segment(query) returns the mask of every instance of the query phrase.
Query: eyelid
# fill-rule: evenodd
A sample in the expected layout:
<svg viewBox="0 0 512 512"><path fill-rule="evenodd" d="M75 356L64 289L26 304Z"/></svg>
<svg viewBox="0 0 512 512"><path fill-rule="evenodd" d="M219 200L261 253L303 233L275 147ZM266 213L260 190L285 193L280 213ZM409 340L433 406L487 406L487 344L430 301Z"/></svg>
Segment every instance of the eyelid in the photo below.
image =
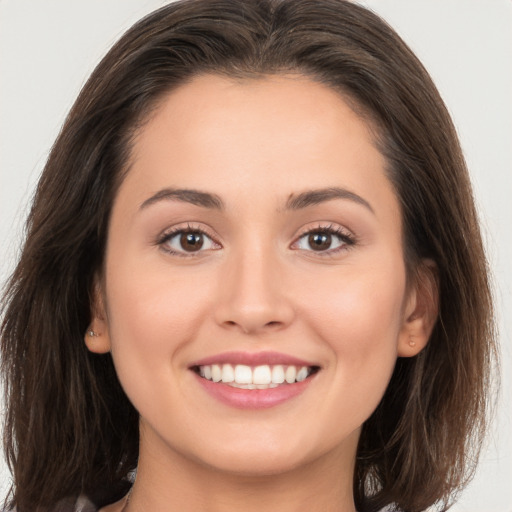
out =
<svg viewBox="0 0 512 512"><path fill-rule="evenodd" d="M357 244L358 241L355 235L349 230L341 225L330 222L323 223L322 221L313 226L309 226L302 228L298 235L295 238L290 247L293 249L296 244L305 236L314 233L327 233L339 237L344 243L340 247L333 249L328 249L324 251L315 251L311 249L310 251L303 249L295 249L314 254L317 256L322 257L331 256L341 251L346 250Z"/></svg>
<svg viewBox="0 0 512 512"><path fill-rule="evenodd" d="M195 252L177 251L164 247L164 244L180 233L187 232L193 232L200 233L208 238L217 246L214 250L222 248L222 244L218 241L218 237L212 233L210 228L202 224L196 224L192 222L187 222L185 223L179 224L166 229L158 235L155 241L155 245L159 246L161 250L171 255L176 256L191 258L200 256L204 253L212 249L200 250Z"/></svg>
<svg viewBox="0 0 512 512"><path fill-rule="evenodd" d="M310 224L300 229L300 230L296 238L297 239L303 236L312 232L322 232L320 231L335 233L355 240L355 235L347 228L339 224L333 222L325 221L327 222L319 221L312 225Z"/></svg>

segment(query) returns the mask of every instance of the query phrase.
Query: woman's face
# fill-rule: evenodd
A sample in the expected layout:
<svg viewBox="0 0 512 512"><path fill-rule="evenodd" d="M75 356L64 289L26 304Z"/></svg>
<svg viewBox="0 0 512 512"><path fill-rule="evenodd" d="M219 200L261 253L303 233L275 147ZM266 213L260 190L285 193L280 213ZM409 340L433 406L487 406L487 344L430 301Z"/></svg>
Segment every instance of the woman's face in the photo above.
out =
<svg viewBox="0 0 512 512"><path fill-rule="evenodd" d="M388 384L397 356L414 356L427 340L418 329L417 293L406 293L406 275L403 257L401 216L398 201L385 172L385 160L375 147L367 123L357 116L336 92L304 77L288 75L241 81L202 75L168 95L136 136L129 170L115 201L110 222L105 271L93 326L101 335L88 341L91 351L111 351L121 383L141 417L141 453L163 461L176 456L218 469L247 474L264 474L289 470L323 457L333 457L352 465L361 425L374 411Z"/></svg>

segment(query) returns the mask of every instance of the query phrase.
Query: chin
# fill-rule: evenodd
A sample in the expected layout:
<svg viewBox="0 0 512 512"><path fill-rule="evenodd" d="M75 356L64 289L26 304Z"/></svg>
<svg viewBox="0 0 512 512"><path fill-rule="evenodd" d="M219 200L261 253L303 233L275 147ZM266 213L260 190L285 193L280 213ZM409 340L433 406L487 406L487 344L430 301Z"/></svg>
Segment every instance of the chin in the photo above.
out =
<svg viewBox="0 0 512 512"><path fill-rule="evenodd" d="M249 454L227 457L223 460L217 460L216 463L211 465L216 471L235 476L249 478L262 478L294 471L303 465L307 463L307 460L296 457L285 457L282 455L269 455L260 451L258 454Z"/></svg>
<svg viewBox="0 0 512 512"><path fill-rule="evenodd" d="M308 449L307 442L289 442L285 439L261 440L250 444L246 442L238 443L232 442L219 444L218 449L210 450L202 450L200 459L203 463L219 472L245 477L262 477L291 472L314 461L330 450L327 446L324 450L319 450L317 446L315 450Z"/></svg>

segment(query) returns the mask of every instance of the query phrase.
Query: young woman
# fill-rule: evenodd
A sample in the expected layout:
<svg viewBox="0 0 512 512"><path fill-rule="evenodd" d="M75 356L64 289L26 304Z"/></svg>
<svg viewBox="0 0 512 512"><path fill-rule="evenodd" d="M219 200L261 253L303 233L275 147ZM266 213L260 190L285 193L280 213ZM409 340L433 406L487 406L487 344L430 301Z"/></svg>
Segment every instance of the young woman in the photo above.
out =
<svg viewBox="0 0 512 512"><path fill-rule="evenodd" d="M107 512L272 510L375 511L388 507L408 512L447 507L470 475L485 426L486 393L493 350L492 312L485 260L467 172L450 118L428 74L399 37L374 14L350 2L294 0L196 0L172 3L142 20L124 35L97 67L72 109L46 165L35 196L22 256L6 292L2 338L3 363L7 381L6 447L14 478L11 504L17 511L100 510Z"/></svg>

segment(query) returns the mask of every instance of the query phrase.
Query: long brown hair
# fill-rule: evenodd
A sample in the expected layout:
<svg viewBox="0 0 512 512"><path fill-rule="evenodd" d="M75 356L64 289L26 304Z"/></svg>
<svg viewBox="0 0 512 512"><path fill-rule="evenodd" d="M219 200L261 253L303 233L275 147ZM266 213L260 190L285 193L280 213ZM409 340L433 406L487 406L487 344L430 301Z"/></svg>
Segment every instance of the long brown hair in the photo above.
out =
<svg viewBox="0 0 512 512"><path fill-rule="evenodd" d="M126 488L126 475L136 467L138 454L138 416L119 384L110 355L95 355L87 351L83 339L90 320L90 297L94 275L101 274L111 205L125 172L133 136L162 96L200 73L250 77L287 72L302 73L339 91L374 128L403 213L405 258L410 278L422 258L430 258L437 266L440 300L439 317L428 345L416 358L399 359L383 400L363 428L358 448L354 488L357 509L370 512L390 504L400 511L420 511L434 504L445 510L473 472L484 430L491 363L495 357L492 308L486 263L467 170L452 122L429 74L397 34L375 14L346 0L190 0L173 3L146 17L129 30L99 64L78 97L53 148L39 182L26 227L26 239L21 258L5 292L1 330L1 345L6 397L5 448L14 480L10 504L20 512L55 510L59 500L86 492L101 505L114 501Z"/></svg>

